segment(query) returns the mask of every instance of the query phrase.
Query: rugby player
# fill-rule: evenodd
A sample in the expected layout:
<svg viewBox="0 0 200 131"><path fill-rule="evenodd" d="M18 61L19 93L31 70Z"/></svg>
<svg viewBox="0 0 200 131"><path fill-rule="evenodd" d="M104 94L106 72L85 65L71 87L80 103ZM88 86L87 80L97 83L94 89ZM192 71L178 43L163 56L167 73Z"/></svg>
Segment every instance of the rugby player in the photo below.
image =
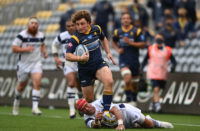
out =
<svg viewBox="0 0 200 131"><path fill-rule="evenodd" d="M85 124L90 128L97 128L106 127L115 128L115 126L117 130L123 130L126 128L141 128L139 127L146 128L173 128L173 126L171 123L157 120L151 118L149 115L145 116L143 115L145 114L141 113L141 110L129 104L122 104L124 103L118 104L111 104L110 114L111 113L114 115L115 119L116 122L108 122L110 121L109 118L107 123L101 121L102 117L102 112L104 103L103 103L102 99L97 100L91 103L88 103L85 99L81 98L83 99L79 99L76 104L78 110L82 112L84 115Z"/></svg>
<svg viewBox="0 0 200 131"><path fill-rule="evenodd" d="M78 63L78 71L80 83L81 85L84 98L89 102L92 102L94 99L94 83L95 79L97 79L101 81L104 85L103 98L104 104L105 102L104 108L104 112L105 114L109 111L110 105L112 101L112 90L113 82L112 73L105 61L103 60L100 47L100 41L107 54L108 59L112 61L114 65L115 64L116 64L110 52L108 41L103 32L100 26L96 25L91 25L91 16L89 12L84 10L82 10L77 12L72 16L72 20L74 24L75 23L77 31L75 33L72 37L71 40L71 44L68 44L66 55L66 60L73 61L77 61ZM89 53L85 52L82 56L77 56L73 54L76 48L79 44L83 44L84 45L88 48L89 52ZM80 62L85 62L87 63L82 63Z"/></svg>
<svg viewBox="0 0 200 131"><path fill-rule="evenodd" d="M145 47L144 37L140 28L135 27L130 23L132 23L130 14L126 12L124 12L121 17L121 21L122 25L123 26L118 29L115 29L113 38L111 42L112 42L112 45L114 48L119 54L119 65L121 74L125 83L125 87L126 101L130 103L135 106L136 106L137 98L137 94L139 78L139 65L140 67L139 60L139 48L141 48Z"/></svg>
<svg viewBox="0 0 200 131"><path fill-rule="evenodd" d="M65 77L67 81L67 95L68 103L70 111L70 118L74 118L76 116L75 107L75 99L78 99L78 89L77 89L79 85L78 80L76 76L76 72L78 71L77 67L77 63L75 62L65 61L65 62L60 59L59 60L58 54L58 50L61 46L62 47L64 59L65 57L66 49L71 37L71 36L75 31L75 25L71 22L73 21L69 20L67 21L66 22L66 30L68 30L64 32L59 34L54 40L52 44L52 53L54 57L54 60L58 69L61 69L63 65L64 67L63 71L65 76Z"/></svg>
<svg viewBox="0 0 200 131"><path fill-rule="evenodd" d="M15 90L15 97L13 105L13 115L18 115L19 113L20 97L22 92L26 86L28 81L29 75L32 80L33 84L32 97L32 113L35 115L41 115L42 113L38 107L39 102L40 98L40 81L42 77L42 71L41 52L42 52L45 60L48 56L46 52L46 47L44 43L45 37L43 33L38 31L39 23L38 24L38 19L35 17L31 17L28 23L28 27L17 35L13 42L12 49L13 53L17 53L19 54L19 58L17 66L17 75L19 83L16 89Z"/></svg>

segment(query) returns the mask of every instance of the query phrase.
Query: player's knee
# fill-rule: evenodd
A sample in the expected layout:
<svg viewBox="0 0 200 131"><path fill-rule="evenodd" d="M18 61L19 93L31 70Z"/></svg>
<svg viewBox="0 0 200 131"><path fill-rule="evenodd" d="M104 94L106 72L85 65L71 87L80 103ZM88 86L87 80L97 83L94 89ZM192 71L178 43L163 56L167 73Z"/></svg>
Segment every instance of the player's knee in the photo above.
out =
<svg viewBox="0 0 200 131"><path fill-rule="evenodd" d="M69 87L75 87L75 82L73 81L69 81L68 84Z"/></svg>
<svg viewBox="0 0 200 131"><path fill-rule="evenodd" d="M131 83L132 78L131 73L131 71L129 70L125 70L121 73L124 79L124 82L127 84Z"/></svg>
<svg viewBox="0 0 200 131"><path fill-rule="evenodd" d="M125 76L124 79L125 84L130 84L131 82L131 76Z"/></svg>
<svg viewBox="0 0 200 131"><path fill-rule="evenodd" d="M21 91L20 92L24 90L27 84L27 82L20 82L17 88L19 90L17 91Z"/></svg>
<svg viewBox="0 0 200 131"><path fill-rule="evenodd" d="M153 92L154 94L158 94L160 90L159 87L154 87Z"/></svg>
<svg viewBox="0 0 200 131"><path fill-rule="evenodd" d="M152 120L146 119L145 120L145 121L143 125L145 128L154 128L154 122Z"/></svg>
<svg viewBox="0 0 200 131"><path fill-rule="evenodd" d="M34 88L34 89L39 90L41 85L41 83L40 82L36 82L33 84Z"/></svg>
<svg viewBox="0 0 200 131"><path fill-rule="evenodd" d="M107 82L103 85L106 87L111 87L112 88L114 81L113 83L113 79L109 79L105 81Z"/></svg>

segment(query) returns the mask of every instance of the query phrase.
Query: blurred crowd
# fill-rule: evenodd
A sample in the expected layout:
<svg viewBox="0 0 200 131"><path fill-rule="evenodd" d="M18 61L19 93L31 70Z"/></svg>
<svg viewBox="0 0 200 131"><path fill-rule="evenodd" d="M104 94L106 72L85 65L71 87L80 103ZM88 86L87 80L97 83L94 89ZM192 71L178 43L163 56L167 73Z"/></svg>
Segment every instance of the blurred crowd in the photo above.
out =
<svg viewBox="0 0 200 131"><path fill-rule="evenodd" d="M142 3L138 0L133 0L131 5L127 6L120 6L120 15L117 14L113 5L110 1L106 0L98 0L91 9L89 9L93 17L93 23L101 26L105 34L109 38L111 38L114 29L121 27L121 14L127 12L131 13L132 21L133 25L143 29L143 33L148 46L153 42L153 37L156 32L163 32L165 39L165 44L173 48L176 46L184 46L184 39L186 39L190 33L194 38L195 34L195 30L194 27L197 20L196 8L196 4L195 0L149 0ZM65 24L66 20L71 18L71 16L75 11L74 7L73 2L67 1L68 7L66 13L61 16L60 23L60 32L65 31ZM109 32L110 27L107 26L111 25L112 30ZM151 25L151 19L154 20Z"/></svg>

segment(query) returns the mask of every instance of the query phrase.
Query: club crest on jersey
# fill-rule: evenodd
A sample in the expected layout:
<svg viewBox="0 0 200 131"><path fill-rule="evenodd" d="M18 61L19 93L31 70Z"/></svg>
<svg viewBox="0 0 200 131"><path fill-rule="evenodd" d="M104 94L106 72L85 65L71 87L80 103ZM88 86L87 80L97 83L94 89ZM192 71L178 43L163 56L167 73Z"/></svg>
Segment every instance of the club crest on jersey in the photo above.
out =
<svg viewBox="0 0 200 131"><path fill-rule="evenodd" d="M74 47L73 46L73 44L71 42L68 44L68 48Z"/></svg>
<svg viewBox="0 0 200 131"><path fill-rule="evenodd" d="M130 32L131 37L133 34L133 32Z"/></svg>

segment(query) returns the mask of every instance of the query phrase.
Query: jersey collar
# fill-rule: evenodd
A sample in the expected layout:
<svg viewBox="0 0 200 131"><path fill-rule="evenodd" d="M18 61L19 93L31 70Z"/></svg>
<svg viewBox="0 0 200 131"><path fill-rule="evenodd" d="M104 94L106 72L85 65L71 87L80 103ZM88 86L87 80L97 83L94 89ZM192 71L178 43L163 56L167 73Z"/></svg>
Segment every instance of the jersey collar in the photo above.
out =
<svg viewBox="0 0 200 131"><path fill-rule="evenodd" d="M122 26L122 31L127 32L129 32L133 27L133 25L130 25L128 29L124 28L124 26Z"/></svg>
<svg viewBox="0 0 200 131"><path fill-rule="evenodd" d="M89 26L89 28L87 32L83 34L89 35L87 34L89 34L91 30L91 26Z"/></svg>

